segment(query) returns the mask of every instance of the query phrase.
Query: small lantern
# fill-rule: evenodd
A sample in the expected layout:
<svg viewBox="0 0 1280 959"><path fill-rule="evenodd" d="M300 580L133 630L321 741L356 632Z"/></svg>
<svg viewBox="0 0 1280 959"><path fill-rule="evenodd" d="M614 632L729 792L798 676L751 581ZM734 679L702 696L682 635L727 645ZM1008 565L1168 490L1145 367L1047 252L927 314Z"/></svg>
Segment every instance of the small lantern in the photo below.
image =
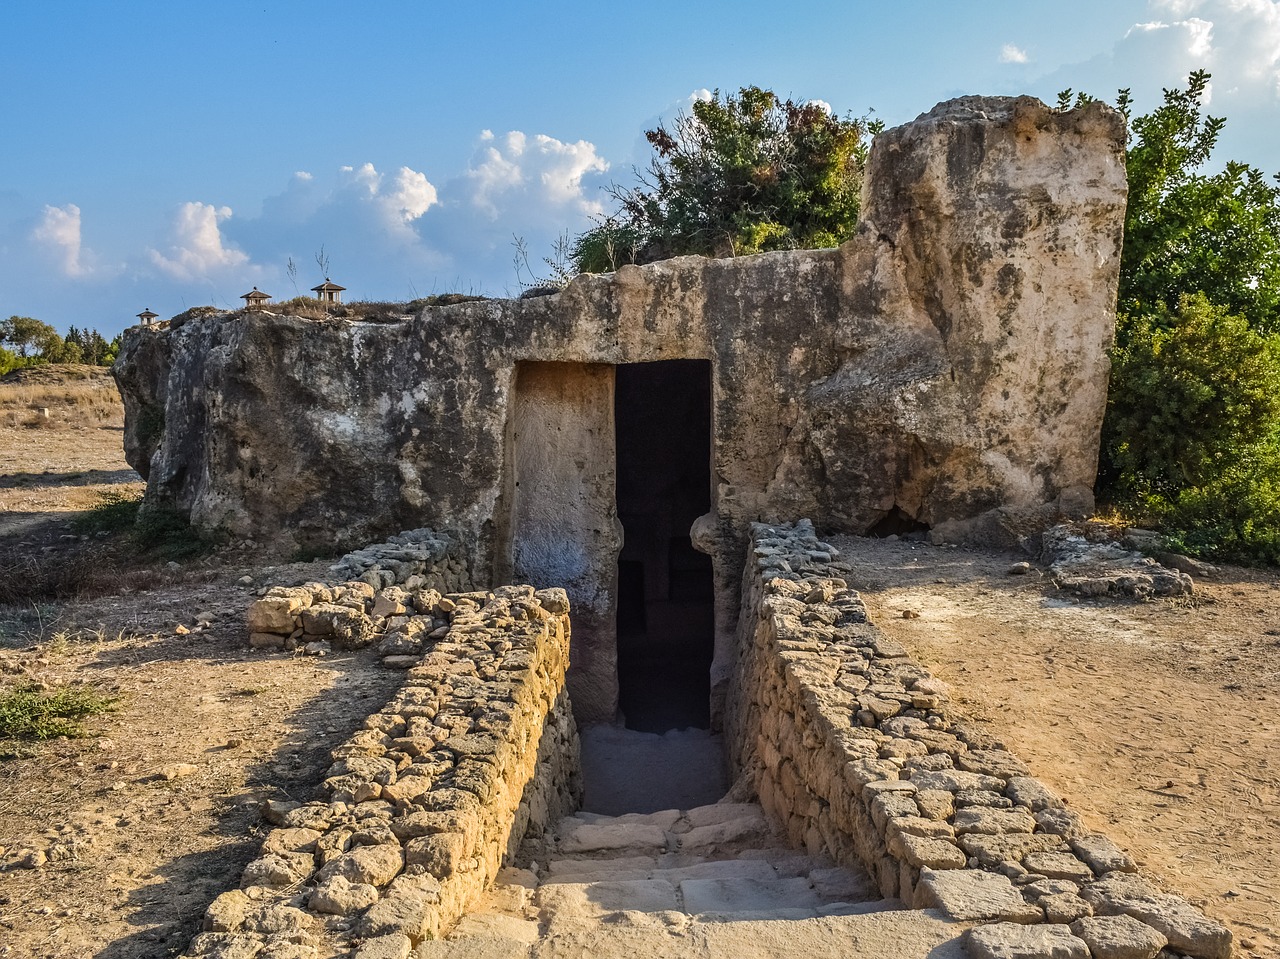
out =
<svg viewBox="0 0 1280 959"><path fill-rule="evenodd" d="M249 311L258 311L262 310L265 303L271 298L270 295L259 291L255 285L250 292L242 295L240 298L245 300Z"/></svg>
<svg viewBox="0 0 1280 959"><path fill-rule="evenodd" d="M341 303L341 294L346 288L331 282L327 276L324 283L311 289L317 294L317 298L327 305L336 305Z"/></svg>
<svg viewBox="0 0 1280 959"><path fill-rule="evenodd" d="M143 326L150 326L159 315L147 309L137 315L137 316Z"/></svg>

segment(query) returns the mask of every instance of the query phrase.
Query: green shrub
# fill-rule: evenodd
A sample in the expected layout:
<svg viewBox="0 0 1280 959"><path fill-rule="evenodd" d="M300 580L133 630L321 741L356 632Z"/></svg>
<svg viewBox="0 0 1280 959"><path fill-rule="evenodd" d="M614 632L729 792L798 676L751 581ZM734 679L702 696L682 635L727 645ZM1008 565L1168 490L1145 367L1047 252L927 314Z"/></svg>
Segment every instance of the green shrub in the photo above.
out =
<svg viewBox="0 0 1280 959"><path fill-rule="evenodd" d="M577 271L602 272L630 262L644 263L682 254L729 256L774 250L834 246L851 236L857 227L862 183L870 137L881 129L878 121L831 114L823 104L782 99L771 91L749 85L732 94L715 93L706 100L693 103L689 114L679 114L669 129L661 124L644 134L655 152L639 186L611 189L620 209L574 241L570 258Z"/></svg>
<svg viewBox="0 0 1280 959"><path fill-rule="evenodd" d="M128 531L135 524L142 499L142 493L123 493L116 491L106 491L100 494L98 503L74 520L73 527L76 532L84 534L108 533L113 534Z"/></svg>
<svg viewBox="0 0 1280 959"><path fill-rule="evenodd" d="M1203 485L1181 490L1173 499L1152 498L1147 505L1160 524L1172 548L1190 555L1249 565L1280 565L1280 436L1280 431L1267 440L1243 451L1216 476Z"/></svg>
<svg viewBox="0 0 1280 959"><path fill-rule="evenodd" d="M1280 339L1253 332L1246 320L1210 303L1202 294L1181 297L1176 311L1161 306L1150 315L1124 318L1128 342L1114 349L1110 396L1104 432L1104 452L1120 494L1174 496L1183 489L1208 484L1234 465L1242 451L1270 436L1280 416Z"/></svg>
<svg viewBox="0 0 1280 959"><path fill-rule="evenodd" d="M45 740L61 736L80 737L86 735L82 720L90 716L112 711L118 708L118 698L103 695L89 686L72 686L47 691L40 683L25 682L0 695L0 739L19 740Z"/></svg>
<svg viewBox="0 0 1280 959"><path fill-rule="evenodd" d="M1124 318L1128 340L1113 351L1112 383L1104 429L1104 475L1114 502L1162 529L1173 548L1201 557L1250 564L1280 564L1280 337L1256 333L1245 320L1197 295L1181 297L1177 310L1161 307L1150 315Z"/></svg>

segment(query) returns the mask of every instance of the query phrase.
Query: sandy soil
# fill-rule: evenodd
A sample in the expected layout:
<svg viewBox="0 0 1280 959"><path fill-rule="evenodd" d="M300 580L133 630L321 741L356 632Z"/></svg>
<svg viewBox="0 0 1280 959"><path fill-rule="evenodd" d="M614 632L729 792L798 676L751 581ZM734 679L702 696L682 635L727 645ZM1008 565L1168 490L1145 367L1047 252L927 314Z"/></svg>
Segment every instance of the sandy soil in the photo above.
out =
<svg viewBox="0 0 1280 959"><path fill-rule="evenodd" d="M246 648L242 615L260 583L306 581L324 576L326 563L267 566L271 558L245 550L226 550L174 567L131 567L121 581L142 587L79 601L0 608L0 690L29 679L52 686L85 682L119 698L119 711L89 720L90 738L42 743L31 756L0 763L0 957L136 959L177 955L186 948L209 901L232 886L260 843L259 803L266 798L308 798L323 774L329 752L387 700L402 678L380 666L371 651L314 658L256 653ZM97 502L97 491L139 488L138 477L123 463L118 429L0 429L0 547L39 550L46 558L101 546L80 541L66 526L74 511ZM210 626L199 626L197 615L212 613Z"/></svg>
<svg viewBox="0 0 1280 959"><path fill-rule="evenodd" d="M139 493L145 485L140 478L123 460L121 426L82 427L59 430L31 429L0 424L0 536L34 532L55 514L64 514L93 507L105 492Z"/></svg>
<svg viewBox="0 0 1280 959"><path fill-rule="evenodd" d="M1234 929L1239 955L1280 956L1280 680L1280 575L1224 567L1212 581L1199 581L1194 600L1085 600L1061 593L1044 577L1008 574L1018 556L879 540L836 538L874 621L950 685L961 710L990 727L1094 827L1125 847L1151 876Z"/></svg>

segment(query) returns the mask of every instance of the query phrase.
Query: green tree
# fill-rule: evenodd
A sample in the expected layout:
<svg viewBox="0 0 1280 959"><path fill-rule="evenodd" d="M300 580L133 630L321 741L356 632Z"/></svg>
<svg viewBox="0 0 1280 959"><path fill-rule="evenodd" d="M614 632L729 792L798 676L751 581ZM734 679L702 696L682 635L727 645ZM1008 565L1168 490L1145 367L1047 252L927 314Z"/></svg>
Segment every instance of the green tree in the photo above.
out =
<svg viewBox="0 0 1280 959"><path fill-rule="evenodd" d="M45 357L50 363L73 364L79 364L85 362L81 346L76 342L69 340L63 340L62 346L55 353Z"/></svg>
<svg viewBox="0 0 1280 959"><path fill-rule="evenodd" d="M1101 462L1099 493L1160 526L1173 542L1192 552L1237 561L1280 562L1280 190L1249 165L1229 161L1217 174L1204 171L1226 121L1202 113L1209 73L1192 73L1186 90L1165 90L1162 104L1146 116L1131 117L1129 92L1121 90L1118 105L1130 122L1127 161L1129 191L1118 295L1117 335Z"/></svg>
<svg viewBox="0 0 1280 959"><path fill-rule="evenodd" d="M63 340L53 327L34 318L14 315L0 322L0 342L5 342L14 348L21 359L33 357L47 359L49 354L57 354L62 348Z"/></svg>
<svg viewBox="0 0 1280 959"><path fill-rule="evenodd" d="M1242 163L1230 162L1218 173L1203 172L1226 120L1204 114L1201 106L1211 75L1200 70L1191 74L1187 90L1164 90L1164 103L1148 114L1130 119L1130 140L1126 156L1129 186L1118 307L1122 319L1118 331L1122 343L1128 333L1127 319L1149 315L1161 305L1174 306L1184 294L1203 292L1209 301L1245 318L1255 330L1280 333L1280 187L1269 183L1261 171ZM1118 105L1129 119L1129 92L1121 90Z"/></svg>
<svg viewBox="0 0 1280 959"><path fill-rule="evenodd" d="M1130 319L1128 341L1115 349L1104 443L1127 488L1141 494L1173 494L1183 489L1207 485L1243 451L1271 437L1280 418L1280 339L1253 331L1245 319L1211 303L1203 293L1184 295L1173 310L1161 303L1154 312Z"/></svg>
<svg viewBox="0 0 1280 959"><path fill-rule="evenodd" d="M691 113L678 115L670 130L661 125L645 134L655 153L639 185L629 190L613 187L619 210L576 239L571 256L577 270L592 272L610 270L625 262L646 262L687 253L722 256L782 249L835 246L851 235L858 222L860 192L870 139L881 125L863 118L835 116L819 103L796 103L753 85L692 104Z"/></svg>
<svg viewBox="0 0 1280 959"><path fill-rule="evenodd" d="M84 358L83 362L95 365L104 365L104 360L110 351L110 345L98 331L94 329L83 334L83 352Z"/></svg>

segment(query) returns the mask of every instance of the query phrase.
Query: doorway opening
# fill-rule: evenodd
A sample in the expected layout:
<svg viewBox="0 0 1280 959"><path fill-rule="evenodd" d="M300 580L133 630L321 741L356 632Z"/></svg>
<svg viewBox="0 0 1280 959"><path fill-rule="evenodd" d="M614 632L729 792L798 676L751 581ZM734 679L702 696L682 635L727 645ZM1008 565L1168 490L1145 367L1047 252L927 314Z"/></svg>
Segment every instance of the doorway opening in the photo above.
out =
<svg viewBox="0 0 1280 959"><path fill-rule="evenodd" d="M711 509L711 365L707 360L674 360L616 366L614 399L617 513L625 534L618 565L617 642L620 711L629 729L652 733L688 728L707 729L710 725L710 669L714 652L714 606L712 558L695 550L689 537L692 523Z"/></svg>

